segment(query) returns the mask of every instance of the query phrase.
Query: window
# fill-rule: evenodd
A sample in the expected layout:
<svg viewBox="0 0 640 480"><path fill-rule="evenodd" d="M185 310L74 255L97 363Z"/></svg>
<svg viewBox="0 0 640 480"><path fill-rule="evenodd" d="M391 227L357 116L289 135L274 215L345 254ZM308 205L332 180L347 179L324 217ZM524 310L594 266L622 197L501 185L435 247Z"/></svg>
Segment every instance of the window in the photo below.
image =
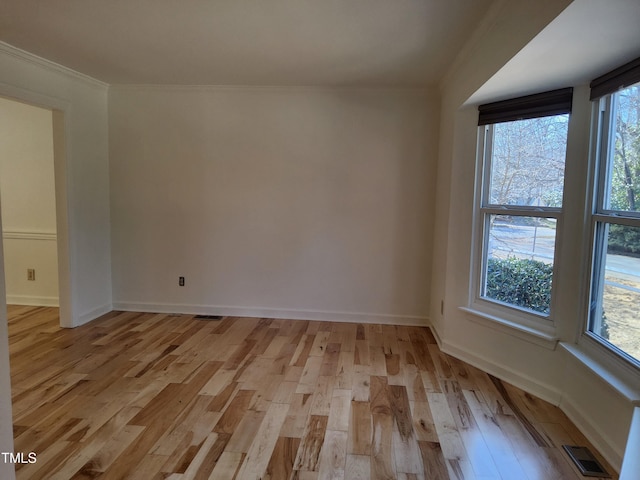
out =
<svg viewBox="0 0 640 480"><path fill-rule="evenodd" d="M477 215L478 252L476 266L476 291L481 302L489 302L493 308L505 307L531 316L537 320L550 317L552 309L553 274L556 267L555 254L558 241L558 225L561 221L567 136L572 97L570 88L479 106L480 137L482 144L481 190Z"/></svg>
<svg viewBox="0 0 640 480"><path fill-rule="evenodd" d="M597 172L594 178L594 202L592 220L594 239L588 332L603 344L633 363L640 365L640 61L635 61L592 82L592 99L596 101L597 145Z"/></svg>

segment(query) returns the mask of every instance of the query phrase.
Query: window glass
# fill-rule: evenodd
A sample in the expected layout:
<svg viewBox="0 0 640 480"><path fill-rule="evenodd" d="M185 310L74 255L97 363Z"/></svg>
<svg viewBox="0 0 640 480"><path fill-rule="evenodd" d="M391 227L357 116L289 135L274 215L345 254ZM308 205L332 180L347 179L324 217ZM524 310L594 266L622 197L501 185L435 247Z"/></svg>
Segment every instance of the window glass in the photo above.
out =
<svg viewBox="0 0 640 480"><path fill-rule="evenodd" d="M537 117L505 121L484 126L484 172L480 216L482 231L482 253L479 265L479 298L541 317L551 317L553 277L557 239L557 224L562 212L566 150L569 116L567 112Z"/></svg>
<svg viewBox="0 0 640 480"><path fill-rule="evenodd" d="M485 297L490 299L509 304L539 313L546 314L550 312L551 293L556 235L556 219L525 216L487 215L488 241L486 251L486 263L483 280Z"/></svg>
<svg viewBox="0 0 640 480"><path fill-rule="evenodd" d="M601 287L592 313L591 326L592 331L636 359L640 359L640 227L634 227L616 224L601 224L600 228L605 230L603 237L606 247L598 260L600 265L600 283Z"/></svg>
<svg viewBox="0 0 640 480"><path fill-rule="evenodd" d="M636 84L613 95L612 106L614 113L612 131L613 137L610 148L610 160L607 171L604 203L604 209L633 212L640 212L640 84Z"/></svg>
<svg viewBox="0 0 640 480"><path fill-rule="evenodd" d="M569 114L523 120L494 124L491 166L489 204L500 205L541 206L560 207L562 203L568 123Z"/></svg>
<svg viewBox="0 0 640 480"><path fill-rule="evenodd" d="M598 197L594 214L595 238L589 326L589 330L607 344L611 344L636 363L640 365L640 214L640 123L640 84L635 84L599 100L604 112L600 126L601 150L599 184L595 186Z"/></svg>

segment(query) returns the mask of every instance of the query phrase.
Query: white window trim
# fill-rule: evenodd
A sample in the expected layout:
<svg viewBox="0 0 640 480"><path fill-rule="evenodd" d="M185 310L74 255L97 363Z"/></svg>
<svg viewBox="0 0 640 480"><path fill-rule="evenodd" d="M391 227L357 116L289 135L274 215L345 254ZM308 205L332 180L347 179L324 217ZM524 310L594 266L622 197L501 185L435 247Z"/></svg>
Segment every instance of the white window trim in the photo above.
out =
<svg viewBox="0 0 640 480"><path fill-rule="evenodd" d="M467 313L471 314L470 318L479 318L504 326L511 334L516 329L520 334L531 335L553 350L557 341L554 315L557 295L555 294L556 282L552 284L551 300L549 315L527 310L480 296L486 255L485 226L485 216L489 214L513 214L546 218L555 218L556 224L555 253L561 251L563 220L563 209L555 207L484 205L483 193L489 188L490 174L490 166L487 160L487 140L492 124L478 126L476 157L476 175L472 229L472 247L470 269L471 277L468 307L460 308ZM554 255L553 279L558 277L560 258Z"/></svg>
<svg viewBox="0 0 640 480"><path fill-rule="evenodd" d="M588 187L589 195L588 201L589 213L589 238L588 246L589 258L582 291L586 292L582 315L581 330L577 345L574 349L564 347L615 388L622 393L630 391L628 385L636 385L640 374L640 359L635 359L611 343L590 331L591 303L594 288L600 288L593 280L596 267L596 236L598 223L615 223L640 227L640 212L633 212L621 217L617 211L602 208L607 182L607 169L602 167L602 161L608 162L608 147L611 141L611 120L614 114L610 94L600 99L592 102L592 116L589 183ZM640 401L640 394L632 394L624 395L632 401ZM610 117L605 122L605 113ZM608 137L607 141L602 141L604 136Z"/></svg>

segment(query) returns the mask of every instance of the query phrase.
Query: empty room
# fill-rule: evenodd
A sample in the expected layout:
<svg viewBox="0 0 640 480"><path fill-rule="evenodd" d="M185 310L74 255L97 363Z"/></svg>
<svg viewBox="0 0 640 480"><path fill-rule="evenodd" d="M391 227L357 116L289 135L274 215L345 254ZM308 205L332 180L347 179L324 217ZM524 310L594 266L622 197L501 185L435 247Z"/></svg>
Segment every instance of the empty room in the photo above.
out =
<svg viewBox="0 0 640 480"><path fill-rule="evenodd" d="M627 480L640 480L640 123L640 3L636 0L315 0L73 1L4 0L0 8L0 151L0 475L1 479L438 479L519 480L578 479L590 476Z"/></svg>

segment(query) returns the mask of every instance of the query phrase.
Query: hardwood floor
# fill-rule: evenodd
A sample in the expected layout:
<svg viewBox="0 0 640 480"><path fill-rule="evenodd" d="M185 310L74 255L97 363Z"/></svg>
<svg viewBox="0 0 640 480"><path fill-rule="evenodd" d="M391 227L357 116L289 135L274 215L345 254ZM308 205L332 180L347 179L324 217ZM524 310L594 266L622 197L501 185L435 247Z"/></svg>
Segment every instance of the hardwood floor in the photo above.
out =
<svg viewBox="0 0 640 480"><path fill-rule="evenodd" d="M18 479L138 478L143 479L409 479L545 480L582 478L560 447L563 443L589 445L583 436L559 409L440 351L427 328L225 317L220 320L200 320L190 316L113 312L85 326L70 330L58 328L57 309L9 306L9 321L15 452L37 453L37 463L17 465Z"/></svg>

